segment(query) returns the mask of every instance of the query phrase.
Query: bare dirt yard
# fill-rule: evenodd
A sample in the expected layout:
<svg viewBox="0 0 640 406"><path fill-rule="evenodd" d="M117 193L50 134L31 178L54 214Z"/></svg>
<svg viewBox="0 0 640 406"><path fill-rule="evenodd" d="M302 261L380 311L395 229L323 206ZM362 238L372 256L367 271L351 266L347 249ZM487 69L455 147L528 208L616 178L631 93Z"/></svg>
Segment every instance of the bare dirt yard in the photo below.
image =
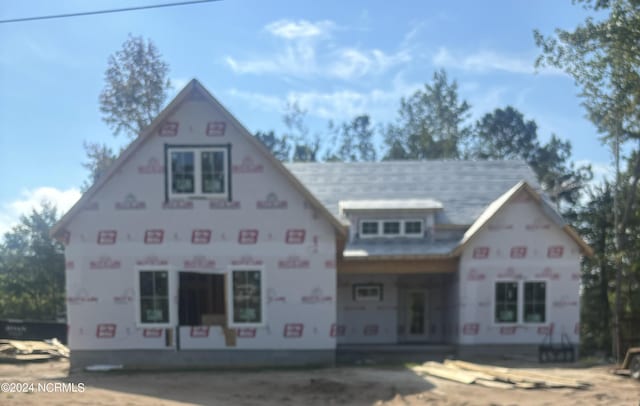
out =
<svg viewBox="0 0 640 406"><path fill-rule="evenodd" d="M0 392L0 405L169 405L192 404L215 405L554 405L625 405L640 406L640 381L610 374L611 366L576 366L556 365L541 367L536 364L500 364L511 367L522 367L526 371L542 372L551 376L578 379L592 384L588 389L496 389L458 383L433 377L424 378L401 366L342 367L318 369L271 369L256 371L212 371L128 372L70 372L67 360L44 363L17 364L0 364L0 383L3 389L12 389L13 393ZM6 387L6 383L20 383L23 387ZM33 390L26 393L14 393L17 389L29 390L31 385Z"/></svg>

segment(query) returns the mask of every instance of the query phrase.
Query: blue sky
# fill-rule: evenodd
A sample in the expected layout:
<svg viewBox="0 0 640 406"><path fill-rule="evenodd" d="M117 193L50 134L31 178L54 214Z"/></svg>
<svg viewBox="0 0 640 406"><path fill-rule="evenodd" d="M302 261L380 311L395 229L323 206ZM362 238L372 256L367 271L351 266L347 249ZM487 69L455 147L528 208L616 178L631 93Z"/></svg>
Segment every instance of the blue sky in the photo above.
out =
<svg viewBox="0 0 640 406"><path fill-rule="evenodd" d="M539 135L544 142L553 133L572 142L574 161L592 163L598 174L606 172L611 160L609 150L603 146L593 125L586 119L572 79L553 68L535 72L533 64L538 52L533 40L533 28L550 35L555 27L573 28L586 17L585 11L567 0L489 1L288 1L228 0L214 3L113 14L8 24L0 24L0 171L4 174L0 192L0 234L14 224L19 215L46 197L65 210L76 200L87 173L81 165L84 159L83 141L105 142L117 148L127 142L123 137L115 138L101 119L98 103L108 56L119 49L129 33L152 39L171 68L170 76L176 92L192 78L197 78L251 130L283 130L282 117L287 101L297 100L308 113L308 123L316 134L326 134L327 120L342 121L367 112L377 124L394 120L400 99L429 82L435 70L442 68L458 83L460 96L472 105L473 120L496 108L512 105L539 124ZM0 3L0 19L96 10L169 2L161 0L112 1L102 0L25 0Z"/></svg>

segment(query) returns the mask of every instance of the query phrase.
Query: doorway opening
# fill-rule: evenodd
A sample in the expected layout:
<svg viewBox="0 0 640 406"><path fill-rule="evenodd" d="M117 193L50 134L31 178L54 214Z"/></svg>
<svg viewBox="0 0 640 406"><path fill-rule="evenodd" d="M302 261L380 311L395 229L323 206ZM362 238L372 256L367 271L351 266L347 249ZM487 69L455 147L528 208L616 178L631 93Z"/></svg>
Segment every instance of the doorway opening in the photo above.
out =
<svg viewBox="0 0 640 406"><path fill-rule="evenodd" d="M179 272L179 326L217 325L226 326L225 283L225 277L221 274L209 274L193 272Z"/></svg>

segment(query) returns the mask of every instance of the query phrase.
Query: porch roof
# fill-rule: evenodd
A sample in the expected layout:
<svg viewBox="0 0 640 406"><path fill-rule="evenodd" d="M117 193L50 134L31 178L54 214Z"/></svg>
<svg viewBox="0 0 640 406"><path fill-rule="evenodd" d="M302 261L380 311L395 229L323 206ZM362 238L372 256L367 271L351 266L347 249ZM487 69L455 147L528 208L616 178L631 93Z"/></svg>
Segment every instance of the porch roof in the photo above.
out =
<svg viewBox="0 0 640 406"><path fill-rule="evenodd" d="M422 239L399 238L395 239L386 239L356 240L347 243L343 252L344 259L374 258L379 257L391 258L394 257L398 258L409 257L421 257L432 256L436 257L449 256L459 244L458 240L451 241L433 242L427 243Z"/></svg>

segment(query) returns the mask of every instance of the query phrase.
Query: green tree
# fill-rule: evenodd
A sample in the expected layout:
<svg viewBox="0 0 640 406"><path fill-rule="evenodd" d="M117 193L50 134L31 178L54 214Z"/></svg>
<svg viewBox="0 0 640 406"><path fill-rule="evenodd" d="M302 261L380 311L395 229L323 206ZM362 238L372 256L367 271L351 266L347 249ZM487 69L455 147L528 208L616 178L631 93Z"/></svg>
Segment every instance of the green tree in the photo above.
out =
<svg viewBox="0 0 640 406"><path fill-rule="evenodd" d="M85 181L81 188L83 192L87 190L102 176L117 157L113 150L105 144L84 142L83 146L87 155L87 161L81 164L90 172L89 179Z"/></svg>
<svg viewBox="0 0 640 406"><path fill-rule="evenodd" d="M424 89L418 90L407 98L402 98L397 120L385 129L384 139L387 149L384 159L390 160L407 159L423 159L460 158L460 146L465 142L470 133L471 127L466 123L469 117L470 105L465 101L459 101L456 81L449 83L445 70L441 70L434 73L433 79L430 84L425 84Z"/></svg>
<svg viewBox="0 0 640 406"><path fill-rule="evenodd" d="M371 125L370 115L364 114L354 117L351 121L345 122L338 126L334 126L330 124L330 131L333 130L336 136L335 143L337 149L333 152L328 152L324 160L331 161L354 162L370 162L376 160L376 151L373 140L374 134L374 130Z"/></svg>
<svg viewBox="0 0 640 406"><path fill-rule="evenodd" d="M273 154L275 158L283 162L289 161L289 159L291 148L287 141L286 137L278 137L273 131L265 132L258 131L255 135L256 138L261 141L264 146Z"/></svg>
<svg viewBox="0 0 640 406"><path fill-rule="evenodd" d="M552 66L560 68L572 76L581 90L580 95L589 117L603 135L603 140L612 146L616 164L616 180L613 204L616 253L615 303L614 342L618 360L622 355L622 334L620 321L624 310L622 295L623 277L628 271L630 260L629 256L630 236L627 224L631 221L637 199L637 188L640 175L640 154L631 154L628 166L631 170L631 184L625 200L621 200L624 187L620 173L620 148L631 141L636 152L638 147L634 144L640 140L640 3L636 0L585 0L580 2L588 10L599 11L598 20L590 17L572 31L556 29L555 35L546 37L538 31L534 31L534 39L543 52L536 61L537 66Z"/></svg>
<svg viewBox="0 0 640 406"><path fill-rule="evenodd" d="M160 111L171 85L167 77L169 70L168 64L162 60L161 56L155 45L150 39L145 41L144 37L129 34L128 38L123 44L122 49L109 57L107 69L105 73L105 85L99 97L100 110L103 114L103 119L112 129L115 135L124 133L133 138L138 136Z"/></svg>
<svg viewBox="0 0 640 406"><path fill-rule="evenodd" d="M525 120L523 114L511 106L501 109L496 109L492 112L484 115L474 126L468 147L464 154L470 158L479 159L516 159L525 161L534 171L542 187L556 204L568 203L569 207L575 205L578 201L586 183L592 179L592 174L589 166L576 167L571 161L571 145L569 141L563 141L554 134L546 145L540 143L537 131L537 124L532 120Z"/></svg>
<svg viewBox="0 0 640 406"><path fill-rule="evenodd" d="M154 43L150 39L146 40L142 37L130 34L120 50L109 56L107 69L105 73L105 85L99 96L99 102L103 120L113 131L114 136L124 133L131 139L137 137L151 122L159 112L167 97L167 93L171 86L168 76L169 66L162 58ZM82 186L83 191L88 189L98 178L104 174L111 163L117 158L117 154L105 144L90 142L84 142L84 148L87 154L87 160L83 165L89 172L89 177Z"/></svg>
<svg viewBox="0 0 640 406"><path fill-rule="evenodd" d="M62 245L50 237L49 230L57 221L57 212L55 206L44 201L38 210L34 210L27 216L22 216L18 225L4 235L4 241L0 246L0 318L15 318L41 320L55 320L64 316L65 305L64 300L64 257Z"/></svg>
<svg viewBox="0 0 640 406"><path fill-rule="evenodd" d="M588 240L594 252L594 256L590 258L584 258L582 265L581 326L581 354L592 354L597 351L603 351L607 355L611 354L612 337L609 333L612 327L611 320L612 307L610 302L611 292L610 284L615 276L613 259L615 251L613 229L613 186L606 181L602 186L596 187L588 192L588 202L577 209L575 224L582 237Z"/></svg>
<svg viewBox="0 0 640 406"><path fill-rule="evenodd" d="M532 120L525 121L523 114L510 105L503 109L497 108L493 112L485 114L474 126L472 139L466 155L476 159L521 159L529 162L533 160L538 145L537 124Z"/></svg>
<svg viewBox="0 0 640 406"><path fill-rule="evenodd" d="M306 121L307 111L301 108L298 102L295 101L287 104L286 108L286 112L283 118L287 131L283 138L290 140L292 144L293 153L292 162L317 162L318 156L321 146L320 138L317 134L312 136Z"/></svg>

